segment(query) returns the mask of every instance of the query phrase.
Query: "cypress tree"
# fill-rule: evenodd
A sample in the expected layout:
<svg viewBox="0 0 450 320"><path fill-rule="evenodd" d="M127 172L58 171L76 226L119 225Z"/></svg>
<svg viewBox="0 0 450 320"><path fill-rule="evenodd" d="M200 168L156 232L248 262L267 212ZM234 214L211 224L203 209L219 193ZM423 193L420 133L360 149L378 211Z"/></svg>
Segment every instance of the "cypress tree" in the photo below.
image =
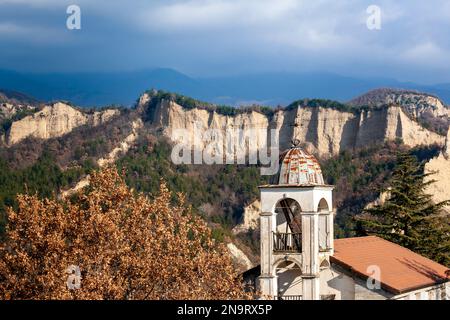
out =
<svg viewBox="0 0 450 320"><path fill-rule="evenodd" d="M419 163L415 157L406 153L398 153L397 158L398 164L394 170L387 199L384 204L363 210L366 214L356 219L364 234L376 235L410 249L440 263L450 266L450 217L442 211L443 207L450 204L450 200L434 203L431 196L425 192L427 186L435 182L435 180L426 181L423 179L433 173L424 173L424 163Z"/></svg>

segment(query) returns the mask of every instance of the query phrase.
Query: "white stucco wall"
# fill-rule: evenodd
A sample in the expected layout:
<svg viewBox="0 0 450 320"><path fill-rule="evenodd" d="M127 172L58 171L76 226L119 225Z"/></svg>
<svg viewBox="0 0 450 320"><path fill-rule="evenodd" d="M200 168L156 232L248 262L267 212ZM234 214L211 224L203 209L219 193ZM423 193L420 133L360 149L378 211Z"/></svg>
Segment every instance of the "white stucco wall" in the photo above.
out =
<svg viewBox="0 0 450 320"><path fill-rule="evenodd" d="M401 300L450 300L450 282L445 284L441 284L427 287L416 290L406 293L397 295L392 299Z"/></svg>
<svg viewBox="0 0 450 320"><path fill-rule="evenodd" d="M355 295L355 291L354 280L350 277L339 271L334 268L327 268L320 271L320 295L335 294L335 300L354 300Z"/></svg>
<svg viewBox="0 0 450 320"><path fill-rule="evenodd" d="M388 299L399 300L450 300L450 283L441 284L427 287L405 293L395 295L382 289L374 290L367 288L365 280L350 275L348 271L343 270L340 266L333 264L331 268L321 270L320 275L321 288L320 289L320 294L336 294L335 300L384 300Z"/></svg>
<svg viewBox="0 0 450 320"><path fill-rule="evenodd" d="M356 280L355 278L355 300L384 300L391 299L393 295L389 293L382 289L370 289L367 287L367 283L365 280L357 278Z"/></svg>
<svg viewBox="0 0 450 320"><path fill-rule="evenodd" d="M307 211L312 212L318 209L320 200L324 198L327 202L330 209L332 205L332 187L309 187L285 188L281 187L273 188L261 188L261 212L275 212L275 207L278 201L284 198L291 198L295 200L300 204L302 211Z"/></svg>

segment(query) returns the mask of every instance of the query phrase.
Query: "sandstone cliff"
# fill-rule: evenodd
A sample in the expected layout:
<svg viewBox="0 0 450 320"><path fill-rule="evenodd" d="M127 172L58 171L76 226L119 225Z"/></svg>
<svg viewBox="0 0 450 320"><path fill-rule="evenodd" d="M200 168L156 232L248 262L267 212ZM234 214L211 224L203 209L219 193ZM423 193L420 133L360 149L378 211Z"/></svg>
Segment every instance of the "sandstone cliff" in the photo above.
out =
<svg viewBox="0 0 450 320"><path fill-rule="evenodd" d="M379 197L375 200L367 204L364 208L364 209L368 209L373 208L376 206L383 206L386 202L391 196L391 194L389 190L391 190L390 186L387 191L384 191L380 193Z"/></svg>
<svg viewBox="0 0 450 320"><path fill-rule="evenodd" d="M79 126L86 125L96 126L107 121L120 112L112 109L103 111L95 112L91 114L85 113L66 104L59 102L50 106L46 106L41 110L20 120L13 122L6 136L6 141L9 146L19 142L28 137L33 137L41 139L46 139L63 136Z"/></svg>
<svg viewBox="0 0 450 320"><path fill-rule="evenodd" d="M438 202L450 199L450 132L450 128L449 130L446 145L443 150L439 155L439 156L432 159L425 165L425 173L435 173L432 175L427 177L425 181L435 180L435 183L429 185L426 191L427 193L433 195L433 202ZM450 213L450 206L446 206L446 210Z"/></svg>
<svg viewBox="0 0 450 320"><path fill-rule="evenodd" d="M449 129L446 140L446 144L444 150L444 155L448 158L450 158L450 129Z"/></svg>
<svg viewBox="0 0 450 320"><path fill-rule="evenodd" d="M247 257L243 251L238 248L235 244L230 242L227 245L228 250L231 255L233 261L238 270L243 271L250 270L253 266L253 265L249 258Z"/></svg>
<svg viewBox="0 0 450 320"><path fill-rule="evenodd" d="M259 199L257 199L251 203L244 208L244 212L242 218L242 222L232 229L233 233L236 234L244 232L248 232L250 230L259 230L259 217L261 209L261 203Z"/></svg>
<svg viewBox="0 0 450 320"><path fill-rule="evenodd" d="M424 128L407 116L400 106L396 106L351 112L319 107L296 107L277 111L270 116L254 111L240 113L231 116L220 114L216 112L197 108L187 109L172 101L162 99L154 109L152 117L155 124L161 126L167 136L172 137L177 129L186 129L188 134L182 138L191 145L194 140L195 128L201 132L210 129L219 129L224 137L227 129L262 129L266 131L264 134L260 135L250 143L253 148L261 147L266 140L268 130L274 129L279 132L281 149L287 148L293 139L299 139L308 150L321 157L327 157L335 155L341 151L391 140L401 139L405 145L412 147L420 145L426 145L437 144L442 146L445 141L445 137ZM144 95L140 100L144 104L149 102L149 97Z"/></svg>

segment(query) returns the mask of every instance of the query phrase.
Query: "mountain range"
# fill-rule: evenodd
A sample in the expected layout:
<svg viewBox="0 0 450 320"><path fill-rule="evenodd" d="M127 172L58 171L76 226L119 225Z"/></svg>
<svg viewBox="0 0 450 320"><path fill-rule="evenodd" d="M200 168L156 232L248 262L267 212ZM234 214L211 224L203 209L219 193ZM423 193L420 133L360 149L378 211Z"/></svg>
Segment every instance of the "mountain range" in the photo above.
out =
<svg viewBox="0 0 450 320"><path fill-rule="evenodd" d="M70 101L75 104L83 107L111 105L116 104L126 106L134 105L137 96L148 88L152 88L174 92L217 104L222 104L235 106L256 104L272 106L280 105L284 106L299 97L312 98L319 97L344 102L375 88L386 87L416 90L439 96L445 103L450 104L450 84L425 85L409 82L403 82L387 78L357 78L322 72L300 73L281 72L215 77L192 77L172 69L164 68L156 68L147 70L120 72L62 73L41 73L19 72L7 70L0 70L0 87L4 90L11 90L25 93L42 101Z"/></svg>

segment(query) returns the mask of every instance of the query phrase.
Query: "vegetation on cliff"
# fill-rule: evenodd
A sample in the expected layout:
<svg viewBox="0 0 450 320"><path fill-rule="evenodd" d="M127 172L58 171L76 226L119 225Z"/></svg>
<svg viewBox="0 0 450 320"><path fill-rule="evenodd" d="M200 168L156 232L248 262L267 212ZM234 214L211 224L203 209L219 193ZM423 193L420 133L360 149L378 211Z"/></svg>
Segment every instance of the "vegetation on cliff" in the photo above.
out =
<svg viewBox="0 0 450 320"><path fill-rule="evenodd" d="M356 113L369 110L377 110L387 108L387 104L379 106L372 106L364 105L354 106L336 101L325 99L301 99L293 102L285 107L279 106L275 108L267 106L257 105L236 107L223 105L217 105L188 97L179 94L167 92L160 90L151 90L146 92L150 96L149 111L153 111L156 106L163 100L171 101L176 103L184 108L189 110L196 109L205 110L228 116L232 116L245 113L256 112L263 114L271 118L277 111L284 110L291 110L300 107L318 108L318 107L331 109L343 112Z"/></svg>
<svg viewBox="0 0 450 320"><path fill-rule="evenodd" d="M174 93L167 92L160 90L151 90L146 92L150 96L149 108L149 112L153 111L153 110L162 100L171 101L176 103L184 108L189 110L194 109L198 109L205 110L213 112L217 112L219 114L227 116L233 116L239 114L253 112L253 111L261 113L271 117L277 109L271 107L258 105L237 107L230 106L224 105L218 105L202 101Z"/></svg>
<svg viewBox="0 0 450 320"><path fill-rule="evenodd" d="M76 182L85 174L91 170L93 166L88 162L81 166L70 168L66 170L62 170L56 163L55 158L49 151L45 151L34 164L23 169L11 169L5 160L0 158L0 239L2 235L7 221L6 211L9 206L17 210L17 195L25 193L33 194L41 198L45 197L50 198L54 198L59 190Z"/></svg>
<svg viewBox="0 0 450 320"><path fill-rule="evenodd" d="M123 157L117 161L117 167L125 172L125 179L128 185L137 191L153 194L158 190L159 179L163 178L172 192L173 200L176 200L178 191L184 193L188 202L193 206L193 210L204 217L210 223L215 238L221 241L231 236L231 230L240 220L244 206L259 195L257 186L266 182L266 177L261 177L259 168L255 166L215 165L175 165L169 160L172 148L169 142L162 138L157 139L151 135L140 139L136 147L131 150Z"/></svg>

